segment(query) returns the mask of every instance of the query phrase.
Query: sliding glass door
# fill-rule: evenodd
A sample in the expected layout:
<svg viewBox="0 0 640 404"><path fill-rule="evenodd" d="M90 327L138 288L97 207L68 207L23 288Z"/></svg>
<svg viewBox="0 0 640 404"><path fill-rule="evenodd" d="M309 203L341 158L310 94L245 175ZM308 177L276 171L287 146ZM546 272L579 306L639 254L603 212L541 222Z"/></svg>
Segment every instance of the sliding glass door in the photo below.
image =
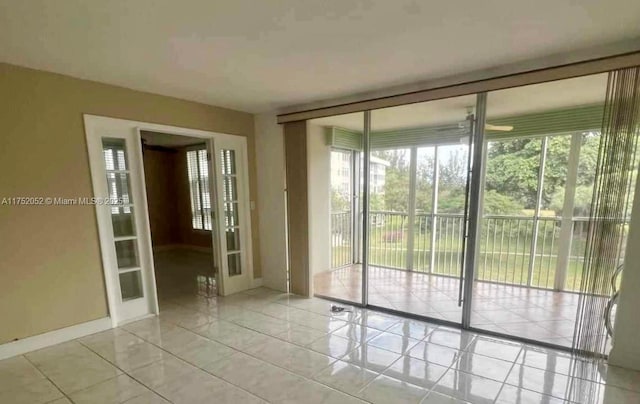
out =
<svg viewBox="0 0 640 404"><path fill-rule="evenodd" d="M444 322L459 323L464 327L568 348L572 342L580 296L590 226L612 218L589 218L598 162L607 79L606 73L491 92L310 120L310 176L314 184L310 205L312 222L331 223L326 233L320 225L315 227L311 238L324 237L328 262L318 265L319 259L311 257L317 295ZM622 239L615 263L622 263L626 241ZM331 172L325 189L321 173ZM316 196L325 193L326 207ZM326 154L326 165L317 157Z"/></svg>
<svg viewBox="0 0 640 404"><path fill-rule="evenodd" d="M308 122L309 133L307 146L308 156L308 175L311 186L309 190L310 234L311 253L310 270L313 276L313 290L315 295L350 303L362 304L363 273L362 256L362 226L363 220L361 191L362 183L362 145L364 118L364 113L356 113L313 120Z"/></svg>
<svg viewBox="0 0 640 404"><path fill-rule="evenodd" d="M571 346L575 325L587 233L587 226L596 168L603 107L607 78L606 74L496 91L488 94L484 151L484 169L481 177L479 230L476 254L470 325L480 329L567 347Z"/></svg>
<svg viewBox="0 0 640 404"><path fill-rule="evenodd" d="M460 323L462 314L460 289L465 235L465 211L469 164L470 115L474 112L476 96L467 96L371 111L369 186L369 231L367 279L368 305L428 318Z"/></svg>

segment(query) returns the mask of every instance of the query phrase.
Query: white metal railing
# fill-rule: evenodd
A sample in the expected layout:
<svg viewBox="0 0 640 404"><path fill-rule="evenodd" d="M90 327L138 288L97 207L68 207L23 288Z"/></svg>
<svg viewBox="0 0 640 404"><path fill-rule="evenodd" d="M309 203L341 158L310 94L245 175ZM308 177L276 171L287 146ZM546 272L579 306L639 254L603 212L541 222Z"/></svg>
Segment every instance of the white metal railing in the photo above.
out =
<svg viewBox="0 0 640 404"><path fill-rule="evenodd" d="M562 217L544 217L501 215L486 215L481 222L481 233L478 243L476 280L532 287L575 291L580 287L587 235L589 217L571 217L571 239L569 243L559 243ZM408 268L409 214L402 212L370 211L369 265L447 276L459 276L462 258L463 214L434 214L416 213L413 238L412 268ZM353 258L351 212L334 212L332 216L332 266L337 267L350 264L358 260ZM567 259L560 259L564 253Z"/></svg>
<svg viewBox="0 0 640 404"><path fill-rule="evenodd" d="M331 264L332 268L335 268L347 265L353 263L353 247L352 236L353 232L352 219L352 212L347 210L348 211L332 212L331 217Z"/></svg>

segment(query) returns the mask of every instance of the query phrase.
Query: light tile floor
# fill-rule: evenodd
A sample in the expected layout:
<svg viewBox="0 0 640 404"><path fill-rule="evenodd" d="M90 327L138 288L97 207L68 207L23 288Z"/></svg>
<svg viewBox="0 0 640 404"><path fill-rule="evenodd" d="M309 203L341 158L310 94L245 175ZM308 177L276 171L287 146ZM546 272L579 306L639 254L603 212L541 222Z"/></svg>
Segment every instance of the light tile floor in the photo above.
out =
<svg viewBox="0 0 640 404"><path fill-rule="evenodd" d="M576 363L565 353L489 337L358 308L338 314L329 312L330 302L318 298L306 299L262 288L227 297L206 297L198 295L197 280L191 279L192 287L178 287L161 292L161 316L130 323L118 328L0 361L0 403L261 403L465 403L640 403L640 373L607 366L578 374L572 370Z"/></svg>
<svg viewBox="0 0 640 404"><path fill-rule="evenodd" d="M476 282L474 287L471 325L477 328L541 341L567 347L571 347L578 302L578 294L552 291L482 282ZM458 305L459 279L378 267L371 267L369 271L369 304L428 317L456 322L461 322L462 310ZM316 295L331 297L354 302L361 302L361 265L355 265L325 272L314 275L314 291Z"/></svg>

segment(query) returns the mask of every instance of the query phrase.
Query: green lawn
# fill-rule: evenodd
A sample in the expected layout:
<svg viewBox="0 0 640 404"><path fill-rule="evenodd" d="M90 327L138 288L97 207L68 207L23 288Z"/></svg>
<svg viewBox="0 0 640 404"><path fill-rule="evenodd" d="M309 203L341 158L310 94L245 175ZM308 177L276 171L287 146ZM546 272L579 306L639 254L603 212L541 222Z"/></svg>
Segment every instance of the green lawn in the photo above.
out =
<svg viewBox="0 0 640 404"><path fill-rule="evenodd" d="M484 229L479 245L480 253L477 265L477 280L526 285L528 274L531 246L531 236L527 237L524 225L518 233L513 231L509 234L501 229ZM396 231L385 228L376 228L370 232L370 248L369 263L373 265L402 269L406 269L407 245L406 232ZM558 229L548 225L540 231L534 263L531 286L553 289L556 269L558 246ZM453 276L459 276L461 260L460 234L449 226L449 230L438 235L435 246L434 263L432 273ZM585 240L581 237L575 237L572 246L572 255L567 270L565 289L572 290L579 289L583 264L581 258L584 250ZM429 272L431 253L431 238L428 233L416 232L414 238L414 251L413 255L414 271L421 272ZM346 246L333 247L333 266L349 264L350 249Z"/></svg>

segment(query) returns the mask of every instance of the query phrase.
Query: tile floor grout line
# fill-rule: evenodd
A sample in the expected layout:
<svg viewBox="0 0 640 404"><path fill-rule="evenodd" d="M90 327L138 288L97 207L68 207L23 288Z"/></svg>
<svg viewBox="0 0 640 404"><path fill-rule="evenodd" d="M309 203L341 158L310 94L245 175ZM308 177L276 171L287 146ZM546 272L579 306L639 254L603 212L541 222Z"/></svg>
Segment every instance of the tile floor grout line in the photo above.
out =
<svg viewBox="0 0 640 404"><path fill-rule="evenodd" d="M360 398L334 388L311 378L309 378L294 371L255 356L249 353L232 347L221 342L199 334L185 327L172 323L177 327L181 328L194 334L202 337L210 341L218 343L234 350L236 352L219 359L224 359L237 353L242 353L252 358L286 371L307 381L314 382L319 384L332 390L340 393L349 395L355 398ZM259 396L225 379L215 375L203 368L181 358L170 352L165 350L163 347L156 345L151 341L145 340L149 343L159 348L180 360L187 363L204 372L212 376L224 381L237 388L263 400L268 401L267 399ZM131 333L142 339L145 339L130 331L124 330ZM261 334L276 339L278 338L265 334ZM278 340L286 343L290 343L288 341ZM210 365L217 361L209 362ZM336 359L335 358L328 356L332 359ZM303 348L302 347L295 345L298 347ZM333 363L338 360L334 360ZM248 330L255 331L250 329ZM316 352L311 350L309 351Z"/></svg>
<svg viewBox="0 0 640 404"><path fill-rule="evenodd" d="M73 402L67 394L52 380L34 363L25 355L27 354L25 354L24 354L18 356L22 356L28 362L46 379L64 396L60 398L67 398L69 401ZM58 397L57 399L51 400L46 403L50 403L59 399ZM32 351L30 352L34 352L36 351Z"/></svg>
<svg viewBox="0 0 640 404"><path fill-rule="evenodd" d="M84 347L95 354L99 357L105 361L109 363L117 369L123 373L104 380L73 393L74 394L88 389L97 386L97 385L116 378L123 375L126 375L149 391L153 392L159 395L161 395L139 381L135 378L127 371L105 357L80 340L80 338L75 340ZM158 359L153 361L147 365L141 366L135 369L131 369L132 371L157 362L162 359ZM130 332L126 330L123 330L137 338L138 338L147 343L149 342ZM139 397L148 392L144 392L140 394L129 398L128 400ZM114 330L120 327L116 327L109 330ZM90 335L95 335L99 333L97 333Z"/></svg>
<svg viewBox="0 0 640 404"><path fill-rule="evenodd" d="M231 306L248 313L255 313L270 318L276 319L280 322L292 325L296 327L303 327L320 332L325 332L322 336L312 339L312 341L306 344L290 341L280 337L281 332L277 335L253 329L249 326L215 316L191 307L176 304L185 312L197 314L206 314L211 320L192 329L182 325L166 320L169 324L210 341L229 347L234 352L208 363L214 363L219 360L222 360L236 353L241 353L255 360L282 370L303 380L326 387L330 390L360 399L364 398L337 389L313 378L318 374L330 367L338 361L342 361L345 355L340 358L336 358L310 349L309 345L318 340L325 337L330 336L339 330L347 326L356 326L367 327L359 322L339 319L346 322L343 326L328 332L322 331L285 319L259 311L256 306L244 305L242 300L237 303L230 303ZM295 348L318 353L333 360L331 364L320 369L311 376L305 376L279 365L244 351L225 344L215 339L194 331L195 328L203 327L216 321L225 322L249 331L268 337L273 340L288 344ZM509 376L516 366L520 366L542 372L547 372L560 375L567 378L573 383L576 379L570 375L565 375L554 371L516 363L530 344L519 343L520 349L515 360L511 361L511 365L507 374L506 379L502 382L496 396L492 402L496 402L507 385L514 388L532 392L540 395L555 398L559 397L552 396L519 386L510 384L506 382ZM467 350L477 339L483 333L473 333L473 339L462 349L451 348L459 351L459 355L447 368L434 384L428 389L418 385L428 392L421 400L423 403L435 389L442 380L445 374L455 368L460 363L462 356L467 353L474 354L476 353ZM123 328L119 328L125 332L153 346L157 347L171 357L182 362L188 363L196 369L198 369L216 378L223 380L233 386L255 397L261 397L221 377L217 376L194 364L179 357L163 348L133 332ZM79 345L92 352L105 361L112 364L119 370L137 382L140 382L135 377L131 376L130 371L134 371L146 366L156 363L162 359L155 360L143 366L138 367L129 371L122 369L112 362L84 343L76 339ZM400 360L407 356L406 354L409 350L400 354L378 346L375 347L401 356L389 365L380 371L374 371L375 375L373 379L357 392L362 391L371 385L374 380L385 373L388 369L396 364ZM313 305L307 306L292 306L282 303L281 306L311 314L315 314L332 320L334 316L327 316L318 312ZM401 323L404 319L398 316L382 313L382 315L399 320L394 323L382 329L374 328L381 333L390 333L390 329ZM446 347L435 342L427 341L430 335L440 327L440 325L417 320L422 323L431 324L436 327L417 341ZM70 397L66 394L36 366L36 369L60 391L64 398L70 399ZM599 386L607 386L608 384L604 381L583 379ZM140 394L145 394L150 391L159 396L166 399L154 389L141 384L148 390ZM486 378L486 376L473 374L468 371L458 369L457 371L480 377ZM509 341L503 338L489 336L488 338L494 339L498 341ZM631 392L636 392L636 390L615 386L613 387ZM266 298L264 300L274 304L280 303L274 299ZM403 338L411 336L392 333L390 334ZM377 336L364 340L362 345L366 344ZM120 375L102 381L97 384L119 377ZM395 379L401 382L413 385L411 382L405 382L401 379ZM94 384L78 391L83 391L96 385ZM359 347L349 351L350 353L360 348ZM24 358L34 366L28 358ZM129 397L128 400L138 397ZM479 353L475 355L486 356ZM366 308L364 312L370 312ZM548 349L551 352L556 350ZM253 295L246 294L248 297ZM449 327L443 327L444 330ZM394 377L385 375L390 378ZM379 312L371 310L375 313ZM490 358L494 357L486 355ZM292 329L289 325L289 330Z"/></svg>
<svg viewBox="0 0 640 404"><path fill-rule="evenodd" d="M419 387L427 391L426 395L418 402L421 403L429 396L437 384L451 368L456 361L459 360L459 355L446 369L443 373L438 380L432 387L428 389L421 386L416 385L412 383L406 382L408 384ZM378 376L382 375L392 366L399 360L403 359L404 354L400 354L400 358L394 361L382 371L379 375L374 378L358 391L359 393L365 390ZM430 343L424 340L435 331L438 329L436 328L427 334L420 342ZM402 380L398 379L385 375L387 377L403 382ZM425 360L426 363L432 363L434 362L429 362ZM435 344L441 346L443 345ZM473 338L475 339L475 335ZM462 350L459 352L463 352Z"/></svg>
<svg viewBox="0 0 640 404"><path fill-rule="evenodd" d="M237 323L230 319L229 320L212 315L210 312L205 312L185 305L177 304L180 308L191 313L206 314L212 320L193 328L205 327L203 326L214 323L216 321L223 321L246 330L253 332L290 345L294 347L313 352L318 353L332 359L331 364L322 368L309 377L300 374L295 371L288 369L244 351L241 349L237 349L205 335L200 334L191 329L168 320L165 320L171 324L190 333L200 336L207 340L212 341L227 347L233 350L233 353L219 359L221 360L237 353L241 353L256 360L265 364L270 365L283 370L301 379L321 385L328 388L333 391L360 399L362 398L335 388L313 378L318 374L325 370L338 361L342 361L345 355L341 358L337 358L313 350L309 348L309 345L322 338L332 335L337 331L349 325L350 326L357 325L363 327L367 327L359 322L341 319L338 319L346 322L343 326L328 332L318 330L299 323L278 317L264 312L258 311L258 309L249 305L244 305L241 300L237 305L236 302L228 303L233 307L246 312L259 314L271 318L275 319L284 323L306 328L320 332L325 332L322 336L312 339L312 341L306 344L290 341L283 338L278 335L270 334L263 331L253 329L246 325ZM164 352L166 352L172 357L182 362L188 363L194 367L212 376L222 380L253 396L260 397L241 387L230 382L225 379L212 374L199 366L195 365L190 362L183 359L168 351L162 347L138 335L134 332L121 328L124 331L139 338L147 343L157 347ZM433 386L430 389L422 388L428 391L421 401L423 401L427 398L442 379L442 377L456 365L465 353L474 353L470 351L466 351L469 347L477 338L480 334L474 333L474 336L472 340L464 349L460 349L458 357L448 366L443 374ZM276 298L265 298L271 304L278 304L284 307L305 312L307 313L319 315L333 321L333 316L327 316L309 308L311 306L305 306L305 307L286 304ZM372 382L400 360L405 356L408 351L403 354L401 353L399 358L395 360L381 371L375 371L376 374L374 378L365 385L359 392L369 386ZM131 377L138 382L129 372L119 368L118 366L101 355L82 342L75 340L81 345L97 355L106 361L113 364L119 370ZM507 374L507 379L516 365L520 365L517 362L525 348L528 344L520 343L521 348L515 360L511 361L511 365ZM381 313L383 315L398 319L397 322L383 329L375 329L381 333L388 332L393 327L401 323L404 319L398 316ZM431 334L441 326L437 324L433 324L436 327L436 328L418 340L422 342L433 344L440 346L445 346L434 342L426 341L430 334ZM522 387L516 386L506 383L506 379L502 383L494 401L497 401L505 386L507 384L516 388L536 392ZM145 388L164 398L166 398L161 395L154 389L150 388L143 384ZM60 390L57 385L50 380L40 369L36 367L40 373L42 373L44 377L51 381L54 386ZM148 366L163 359L159 359L150 363L132 370L133 371L143 367ZM499 341L505 340L500 338L490 336L488 337ZM601 385L605 385L607 384L597 381L588 381ZM397 354L397 352L390 351L384 348L376 347L376 348ZM376 336L362 342L363 346ZM408 337L407 335L403 335L392 333L394 335L402 337ZM546 371L548 370L532 367L530 368L542 371ZM633 392L635 390L628 390L625 388L619 387L622 389ZM61 391L64 397L69 398L65 393ZM360 348L355 348L348 352L352 352ZM245 294L249 297L253 297L255 295ZM428 322L417 321L428 324L432 324ZM522 364L522 366L529 368L526 364ZM214 363L219 360L215 360L209 363ZM468 373L463 370L460 370L461 372ZM376 311L371 309L375 313L379 313ZM563 374L570 379L571 377ZM136 398L134 396L128 399ZM160 319L161 315L156 318ZM88 389L94 385L87 387ZM485 356L481 354L476 355ZM551 371L551 373L557 373L552 371Z"/></svg>
<svg viewBox="0 0 640 404"><path fill-rule="evenodd" d="M254 358L281 368L289 372L302 377L307 378L306 376L300 375L289 369L283 368L278 365L274 364L271 362L265 361L262 359L254 356L246 352L242 352ZM325 355L335 360L330 364L318 371L315 375L320 373L328 368L333 364L338 361L343 361L342 358L347 357L348 353L341 358L337 358ZM381 375L398 360L402 358L405 355L400 354L401 357L394 361L381 372L375 372L378 373L375 378L362 388L365 388L376 378ZM334 390L341 392L345 394L352 395L350 394L336 389L331 386L325 384L312 378L307 380L319 383ZM378 331L385 332L399 323L404 320L401 317L398 322L391 325L382 330L375 328L374 329ZM345 327L349 326L349 324L345 324L345 325L318 338L314 341L320 340L319 339L332 334L336 331ZM432 324L437 327L418 341L423 342L427 337L429 335L441 326L437 324ZM254 331L259 332L261 331L254 330L240 324L234 323L228 320L220 319L223 321L227 321L242 327ZM292 344L311 351L316 352L310 349L306 346L302 346L292 343ZM397 354L397 353L386 349L373 346L376 348L392 353ZM352 325L356 325L368 328L373 328L369 327L363 325L359 323L351 323ZM368 340L360 343L360 347L367 342L376 337L373 337ZM312 313L316 313L309 310L296 308L296 309ZM374 313L378 313L384 316L389 316L389 315L385 313L380 313L374 310ZM360 348L358 347L348 352L350 353ZM267 334L262 334L274 338L278 338ZM356 396L351 395L356 398L361 399L363 398ZM364 369L370 370L365 367L359 366ZM439 344L435 343L435 345L444 346ZM289 307L287 304L283 306ZM250 311L250 309L244 309ZM391 316L392 317L398 317L396 316ZM186 329L190 332L191 330ZM398 335L393 333L392 333L394 335ZM283 342L288 342L287 340ZM345 363L350 363L349 361ZM358 391L359 393L362 389ZM183 328L185 327L179 326Z"/></svg>
<svg viewBox="0 0 640 404"><path fill-rule="evenodd" d="M163 352L180 361L188 364L198 370L200 370L233 386L242 390L255 397L260 398L254 394L238 386L208 372L199 366L180 357L160 346L128 330L122 329L126 332L139 338L145 342L158 348L163 351ZM140 381L127 371L119 367L105 358L102 358L111 363L125 374L150 391L158 395L171 403L174 403L170 399L164 396L155 389L157 388L151 388ZM154 364L164 360L162 357L149 363L131 370L132 372ZM200 335L184 327L174 324L176 327L181 328L196 335ZM220 359L223 359L236 353L235 352ZM211 339L201 336L202 337L211 341ZM159 386L160 387L166 385L166 383ZM139 397L141 394L132 398ZM100 356L98 353L92 350L95 353ZM91 348L87 346L87 348L91 350ZM233 347L228 347L230 348L235 350ZM213 341L218 343L218 341ZM107 380L114 379L111 378Z"/></svg>

